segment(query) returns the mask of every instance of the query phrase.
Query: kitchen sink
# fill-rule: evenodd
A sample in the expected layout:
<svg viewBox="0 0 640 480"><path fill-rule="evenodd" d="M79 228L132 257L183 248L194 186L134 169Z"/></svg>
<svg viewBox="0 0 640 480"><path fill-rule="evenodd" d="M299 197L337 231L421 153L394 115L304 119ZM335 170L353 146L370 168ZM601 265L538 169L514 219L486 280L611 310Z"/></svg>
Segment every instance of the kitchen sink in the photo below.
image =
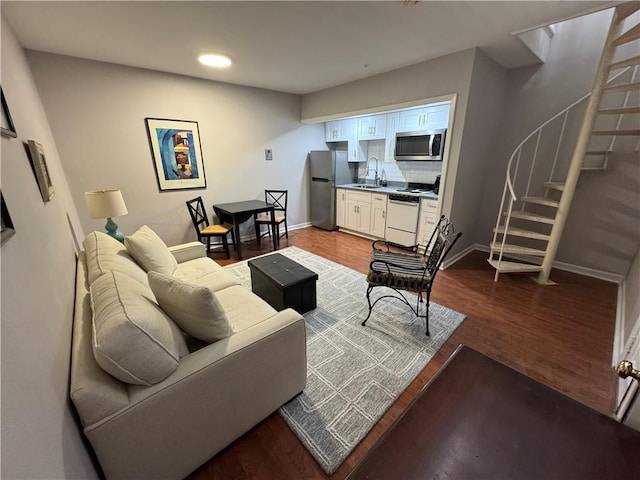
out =
<svg viewBox="0 0 640 480"><path fill-rule="evenodd" d="M371 185L354 185L351 187L355 188L366 189L376 189L380 188L379 186Z"/></svg>

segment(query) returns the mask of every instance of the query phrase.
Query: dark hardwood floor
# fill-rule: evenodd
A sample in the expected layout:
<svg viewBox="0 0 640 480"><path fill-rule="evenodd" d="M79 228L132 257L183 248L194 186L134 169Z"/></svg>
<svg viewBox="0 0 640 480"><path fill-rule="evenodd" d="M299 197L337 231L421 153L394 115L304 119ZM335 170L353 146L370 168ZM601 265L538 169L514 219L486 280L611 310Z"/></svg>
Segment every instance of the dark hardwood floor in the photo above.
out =
<svg viewBox="0 0 640 480"><path fill-rule="evenodd" d="M555 269L550 277L559 285L542 287L534 282L526 274L502 275L497 283L493 282L494 271L486 262L487 253L474 251L439 274L434 283L432 301L466 314L467 318L330 479L343 479L352 471L372 446L399 416L460 343L465 344L598 411L609 414L614 407L616 377L610 365L616 312L617 285ZM278 414L274 413L209 461L190 476L192 480L217 479L316 479L328 478ZM370 240L339 232L328 232L312 227L290 232L289 239L281 239L281 247L296 246L366 274L371 246ZM271 243L267 239L259 249L255 243L243 243L243 254L246 258L270 251ZM224 265L236 262L216 255L215 260Z"/></svg>

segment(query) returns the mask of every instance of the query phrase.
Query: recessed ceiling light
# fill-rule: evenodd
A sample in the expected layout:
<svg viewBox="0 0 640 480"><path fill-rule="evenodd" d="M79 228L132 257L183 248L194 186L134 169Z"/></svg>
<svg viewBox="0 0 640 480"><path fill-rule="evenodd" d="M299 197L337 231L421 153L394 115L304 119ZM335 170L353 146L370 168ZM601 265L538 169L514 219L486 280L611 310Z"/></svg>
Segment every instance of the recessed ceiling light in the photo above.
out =
<svg viewBox="0 0 640 480"><path fill-rule="evenodd" d="M203 54L198 57L199 62L204 65L212 67L228 67L232 64L230 58L224 55L218 54Z"/></svg>

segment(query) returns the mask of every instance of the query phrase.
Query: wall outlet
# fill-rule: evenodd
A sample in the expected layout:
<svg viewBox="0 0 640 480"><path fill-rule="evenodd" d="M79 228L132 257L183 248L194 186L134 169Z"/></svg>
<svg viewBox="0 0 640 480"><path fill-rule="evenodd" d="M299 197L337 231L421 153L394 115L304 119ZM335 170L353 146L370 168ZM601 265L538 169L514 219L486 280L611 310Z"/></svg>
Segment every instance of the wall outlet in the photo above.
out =
<svg viewBox="0 0 640 480"><path fill-rule="evenodd" d="M265 159L266 161L270 161L273 159L272 150L273 149L265 149Z"/></svg>

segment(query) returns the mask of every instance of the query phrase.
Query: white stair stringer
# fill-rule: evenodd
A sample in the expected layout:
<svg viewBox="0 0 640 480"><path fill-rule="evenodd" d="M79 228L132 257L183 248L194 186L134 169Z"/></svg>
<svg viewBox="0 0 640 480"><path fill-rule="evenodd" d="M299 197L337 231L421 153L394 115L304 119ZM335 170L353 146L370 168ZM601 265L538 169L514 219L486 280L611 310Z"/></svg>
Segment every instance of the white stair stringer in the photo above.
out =
<svg viewBox="0 0 640 480"><path fill-rule="evenodd" d="M637 119L640 112L636 93L640 88L638 80L640 65L639 49L632 47L616 52L616 47L640 41L640 23L635 19L625 22L634 24L626 28L624 19L640 9L640 2L626 2L616 6L591 92L549 119L528 135L516 148L509 159L501 203L490 248L489 264L496 270L495 277L497 282L499 273L526 272L539 272L537 280L539 284L551 284L549 276L571 205L581 171L599 172L608 169L609 161L614 161L613 152L622 151L630 144L623 138L640 136ZM568 115L575 107L584 108L581 127L573 138L564 138ZM537 161L543 128L545 137L554 137L556 157ZM551 226L549 235L512 225L514 219L538 224L540 228ZM574 146L569 158L563 153L572 149L560 146L572 141ZM529 244L545 242L542 248L532 248ZM526 205L534 205L536 214L527 210ZM620 57L630 51L635 55L628 58ZM600 115L602 118L595 129L595 118ZM543 214L537 213L544 208L553 209ZM640 144L639 140L634 148L637 153ZM546 192L543 196L535 195L540 192Z"/></svg>

